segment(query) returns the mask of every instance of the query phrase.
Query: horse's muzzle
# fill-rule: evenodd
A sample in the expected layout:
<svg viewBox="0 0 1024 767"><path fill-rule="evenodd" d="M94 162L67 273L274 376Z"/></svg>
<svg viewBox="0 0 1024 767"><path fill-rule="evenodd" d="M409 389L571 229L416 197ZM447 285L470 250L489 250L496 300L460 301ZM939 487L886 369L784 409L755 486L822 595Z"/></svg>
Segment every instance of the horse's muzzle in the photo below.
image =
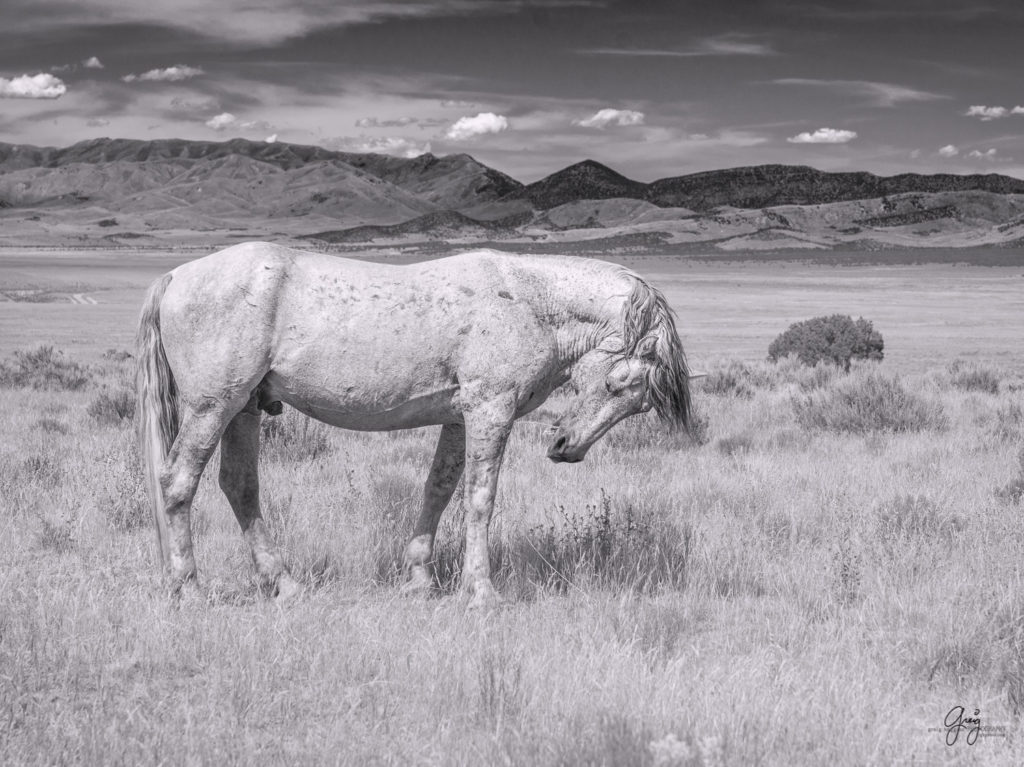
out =
<svg viewBox="0 0 1024 767"><path fill-rule="evenodd" d="M574 463L582 461L585 451L571 445L567 435L559 430L554 441L549 449L546 456L555 463Z"/></svg>

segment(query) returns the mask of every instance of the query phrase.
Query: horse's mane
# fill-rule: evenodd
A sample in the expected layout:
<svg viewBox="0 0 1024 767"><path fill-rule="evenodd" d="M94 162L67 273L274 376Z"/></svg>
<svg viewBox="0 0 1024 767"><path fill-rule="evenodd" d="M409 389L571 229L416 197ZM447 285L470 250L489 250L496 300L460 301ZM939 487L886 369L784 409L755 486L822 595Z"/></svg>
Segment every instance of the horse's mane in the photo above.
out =
<svg viewBox="0 0 1024 767"><path fill-rule="evenodd" d="M662 293L632 271L624 270L633 285L623 307L621 321L621 334L624 342L623 353L628 357L637 357L642 350L647 355L653 353L654 361L648 380L648 393L652 406L661 418L685 427L690 424L691 401L689 386L689 373L684 351L676 329L673 312ZM653 349L648 350L650 342L647 338L653 338Z"/></svg>

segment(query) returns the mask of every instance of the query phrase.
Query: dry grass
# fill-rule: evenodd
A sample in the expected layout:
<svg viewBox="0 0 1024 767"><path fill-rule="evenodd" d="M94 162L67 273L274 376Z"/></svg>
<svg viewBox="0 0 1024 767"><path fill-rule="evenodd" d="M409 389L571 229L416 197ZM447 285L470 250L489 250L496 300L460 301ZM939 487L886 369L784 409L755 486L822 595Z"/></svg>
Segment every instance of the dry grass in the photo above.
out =
<svg viewBox="0 0 1024 767"><path fill-rule="evenodd" d="M163 595L126 418L90 415L121 386L132 361L105 348L129 345L139 289L125 290L123 306L20 305L4 309L42 320L12 323L3 356L50 338L92 376L79 390L6 386L0 424L0 764L14 764L849 765L1024 764L1024 592L1018 487L1024 480L1020 362L1007 338L1020 287L1001 274L948 269L937 276L950 299L937 308L914 272L911 291L857 270L756 272L739 287L713 270L669 276L693 360L724 354L740 385L698 391L698 440L637 419L620 425L576 467L547 462L543 425L520 423L512 436L496 504L494 550L505 608L490 614L469 613L457 595L462 520L454 507L443 518L438 551L444 596L423 601L399 595L398 563L432 455L436 430L367 435L306 425L293 411L267 421L261 493L267 520L307 592L283 609L263 599L230 509L216 485L216 457L201 484L192 520L207 603L174 605ZM798 300L801 315L840 306L858 279L879 286L862 307L886 336L888 358L876 371L942 411L945 428L840 430L801 425L793 402L829 394L868 374L756 362ZM1006 735L947 747L936 729L953 705L980 708L983 724L1005 726ZM979 350L970 363L998 377L998 389L952 384L948 358ZM96 312L95 338L81 335L84 311ZM970 327L945 324L952 315L972 317Z"/></svg>
<svg viewBox="0 0 1024 767"><path fill-rule="evenodd" d="M127 419L93 417L97 394L117 388L128 360L109 364L84 391L11 390L0 423L7 439L0 460L6 566L0 572L0 757L5 764L97 763L526 764L677 765L959 763L1013 764L1020 758L1017 711L1024 696L1018 497L996 491L1021 474L1019 438L993 428L1013 410L1014 396L935 386L929 376L902 380L907 391L921 391L945 412L946 430L848 432L802 426L792 405L802 397L833 394L885 372L858 371L807 387L782 373L740 397L728 392L699 395L706 444L637 421L622 425L578 467L555 466L544 459L544 428L524 423L513 434L496 510L494 550L505 608L494 614L467 613L456 592L462 546L455 509L443 520L438 563L444 596L423 602L398 595L400 560L437 433L361 434L325 429L290 412L268 421L262 465L266 517L308 590L284 610L262 599L228 506L208 470L197 499L194 528L209 603L173 606L159 587ZM1009 735L949 748L932 728L957 704L982 708L983 722L1007 726Z"/></svg>

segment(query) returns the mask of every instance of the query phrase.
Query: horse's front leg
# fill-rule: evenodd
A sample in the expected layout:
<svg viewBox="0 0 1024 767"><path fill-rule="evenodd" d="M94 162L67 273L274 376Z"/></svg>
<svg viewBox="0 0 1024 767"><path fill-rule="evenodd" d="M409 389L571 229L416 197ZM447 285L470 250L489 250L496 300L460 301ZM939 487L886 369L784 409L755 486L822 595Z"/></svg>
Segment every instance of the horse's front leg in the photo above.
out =
<svg viewBox="0 0 1024 767"><path fill-rule="evenodd" d="M463 500L466 528L466 544L462 583L463 591L470 596L470 607L484 607L497 604L500 599L492 584L488 542L488 534L500 468L514 416L514 403L498 400L466 413L466 456L464 473L465 481Z"/></svg>
<svg viewBox="0 0 1024 767"><path fill-rule="evenodd" d="M405 551L405 566L409 579L403 588L407 592L429 592L433 584L434 550L435 537L440 517L448 504L462 474L465 456L465 430L463 424L447 424L442 427L430 472L425 486L421 513L414 529L413 536Z"/></svg>

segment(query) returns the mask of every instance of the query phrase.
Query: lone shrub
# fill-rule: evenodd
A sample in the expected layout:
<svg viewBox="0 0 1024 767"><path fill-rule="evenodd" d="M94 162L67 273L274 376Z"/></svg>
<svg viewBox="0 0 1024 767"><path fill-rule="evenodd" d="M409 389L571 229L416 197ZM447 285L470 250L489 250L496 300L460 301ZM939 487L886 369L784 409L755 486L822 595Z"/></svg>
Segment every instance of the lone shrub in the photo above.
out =
<svg viewBox="0 0 1024 767"><path fill-rule="evenodd" d="M0 361L0 386L16 388L28 388L52 390L80 390L90 382L92 375L88 368L65 358L62 352L46 344L31 351L15 351L13 361Z"/></svg>
<svg viewBox="0 0 1024 767"><path fill-rule="evenodd" d="M803 363L811 367L823 361L833 363L848 372L852 359L879 360L883 358L884 343L881 335L873 329L872 323L862 318L854 321L849 315L836 315L818 317L793 324L770 344L768 352L769 360L776 361L793 353Z"/></svg>
<svg viewBox="0 0 1024 767"><path fill-rule="evenodd" d="M818 428L841 432L864 433L875 431L905 432L945 428L946 420L941 405L907 390L897 377L888 377L874 371L858 373L840 381L832 387L796 397L792 400L797 421L806 428Z"/></svg>

